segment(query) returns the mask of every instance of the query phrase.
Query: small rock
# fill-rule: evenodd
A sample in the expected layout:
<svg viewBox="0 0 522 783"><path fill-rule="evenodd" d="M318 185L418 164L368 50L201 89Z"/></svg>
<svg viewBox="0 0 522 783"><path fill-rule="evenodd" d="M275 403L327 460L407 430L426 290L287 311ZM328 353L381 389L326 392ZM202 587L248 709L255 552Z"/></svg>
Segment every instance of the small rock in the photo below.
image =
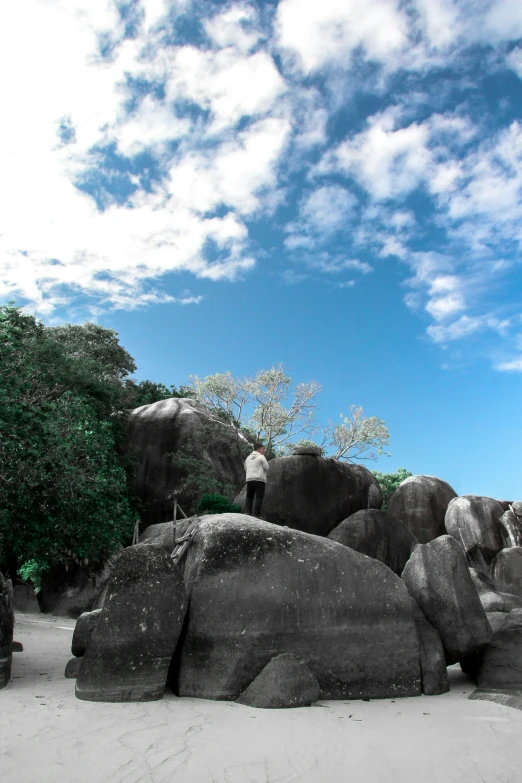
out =
<svg viewBox="0 0 522 783"><path fill-rule="evenodd" d="M64 674L65 678L76 679L78 676L82 662L82 657L74 657L68 661L67 665L66 665Z"/></svg>
<svg viewBox="0 0 522 783"><path fill-rule="evenodd" d="M297 455L318 456L318 457L322 456L322 448L319 446L311 446L307 446L295 447L291 450L293 455Z"/></svg>
<svg viewBox="0 0 522 783"><path fill-rule="evenodd" d="M260 673L235 702L248 706L266 709L299 707L308 706L319 699L320 687L318 681L311 673L307 666L291 653L285 653L272 658Z"/></svg>
<svg viewBox="0 0 522 783"><path fill-rule="evenodd" d="M22 643L17 641L13 641L11 647L11 651L14 652L23 652L23 645Z"/></svg>
<svg viewBox="0 0 522 783"><path fill-rule="evenodd" d="M101 614L102 609L97 609L92 611L82 613L78 619L74 631L71 646L71 651L74 656L78 657L83 656L87 648L90 639Z"/></svg>

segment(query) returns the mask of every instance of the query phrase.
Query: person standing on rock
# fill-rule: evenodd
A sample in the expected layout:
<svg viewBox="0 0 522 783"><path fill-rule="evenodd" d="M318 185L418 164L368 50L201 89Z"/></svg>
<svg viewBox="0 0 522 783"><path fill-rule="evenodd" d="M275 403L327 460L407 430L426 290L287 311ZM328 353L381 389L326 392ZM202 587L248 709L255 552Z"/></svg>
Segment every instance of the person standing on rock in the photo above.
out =
<svg viewBox="0 0 522 783"><path fill-rule="evenodd" d="M246 480L246 514L261 518L261 509L266 486L266 481L269 468L269 465L264 455L264 445L258 442L254 444L253 451L245 460Z"/></svg>

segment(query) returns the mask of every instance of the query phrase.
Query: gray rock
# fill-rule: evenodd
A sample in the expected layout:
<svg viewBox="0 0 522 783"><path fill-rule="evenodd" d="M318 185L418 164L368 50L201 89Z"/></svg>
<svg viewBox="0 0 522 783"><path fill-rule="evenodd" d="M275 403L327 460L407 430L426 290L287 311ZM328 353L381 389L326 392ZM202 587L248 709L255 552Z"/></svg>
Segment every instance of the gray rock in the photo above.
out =
<svg viewBox="0 0 522 783"><path fill-rule="evenodd" d="M500 519L504 512L503 508L500 503L492 498L481 496L465 495L453 499L448 506L445 517L445 525L447 533L455 538L463 547L470 562L474 562L478 550L488 565L502 548L504 544Z"/></svg>
<svg viewBox="0 0 522 783"><path fill-rule="evenodd" d="M245 483L244 456L240 447L248 445L246 439L231 426L211 413L195 400L173 398L140 407L130 412L128 419L125 452L135 465L135 487L142 507L141 518L146 526L172 520L173 510L173 492L178 492L178 500L185 512L189 513L193 498L184 481L184 471L176 463L176 457L182 455L196 459L204 465L215 480L233 495Z"/></svg>
<svg viewBox="0 0 522 783"><path fill-rule="evenodd" d="M510 593L522 598L522 547L518 546L502 550L493 561L491 565L491 576L496 588L498 591Z"/></svg>
<svg viewBox="0 0 522 783"><path fill-rule="evenodd" d="M522 519L522 501L515 501L511 503L511 507L514 513L521 519Z"/></svg>
<svg viewBox="0 0 522 783"><path fill-rule="evenodd" d="M13 591L13 607L16 612L40 613L40 608L36 594L32 585L26 584L19 584L14 586Z"/></svg>
<svg viewBox="0 0 522 783"><path fill-rule="evenodd" d="M389 567L395 574L400 575L417 542L415 538L405 525L391 517L381 510L373 509L364 509L350 516L328 534L328 538L351 548L361 553L379 560Z"/></svg>
<svg viewBox="0 0 522 783"><path fill-rule="evenodd" d="M422 692L426 695L437 695L447 693L450 689L443 645L439 633L427 619L415 600L411 598L414 619L416 624L418 634L420 651L421 684Z"/></svg>
<svg viewBox="0 0 522 783"><path fill-rule="evenodd" d="M373 504L379 508L383 500L380 488L375 478L367 469L360 465L345 464L333 459L302 455L271 459L262 511L263 518L273 523L316 535L325 536L342 521L357 511ZM246 491L245 487L234 501L245 511Z"/></svg>
<svg viewBox="0 0 522 783"><path fill-rule="evenodd" d="M503 612L507 613L516 608L522 608L522 599L517 596L511 594L494 591L488 591L490 592L485 592L480 595L480 600L485 611L495 613Z"/></svg>
<svg viewBox="0 0 522 783"><path fill-rule="evenodd" d="M522 545L522 520L509 507L500 518L500 525L505 548L506 547L516 547Z"/></svg>
<svg viewBox="0 0 522 783"><path fill-rule="evenodd" d="M76 679L79 674L82 662L82 657L75 657L70 659L66 665L64 674L65 678L72 679Z"/></svg>
<svg viewBox="0 0 522 783"><path fill-rule="evenodd" d="M432 476L412 476L403 481L389 499L387 510L388 514L403 522L420 543L424 544L446 533L444 522L447 507L456 494L452 487L444 481Z"/></svg>
<svg viewBox="0 0 522 783"><path fill-rule="evenodd" d="M14 617L12 602L12 583L0 573L0 689L7 685L11 676L12 652L13 637Z"/></svg>
<svg viewBox="0 0 522 783"><path fill-rule="evenodd" d="M299 447L294 447L292 450L292 455L318 456L318 457L322 456L323 450L320 446L301 446Z"/></svg>
<svg viewBox="0 0 522 783"><path fill-rule="evenodd" d="M477 683L479 688L483 690L522 690L522 609L514 609L506 616L506 620L495 633L483 653L481 663L477 673Z"/></svg>
<svg viewBox="0 0 522 783"><path fill-rule="evenodd" d="M309 706L319 699L320 689L319 683L304 663L291 654L281 654L271 659L254 680L236 700L236 702L251 707L269 709L300 707Z"/></svg>
<svg viewBox="0 0 522 783"><path fill-rule="evenodd" d="M94 610L97 596L110 575L113 563L119 557L119 553L117 553L100 566L86 565L77 565L71 566L67 569L62 565L57 565L43 573L38 600L42 612L77 619L82 613Z"/></svg>
<svg viewBox="0 0 522 783"><path fill-rule="evenodd" d="M470 567L469 570L470 575L479 595L489 592L494 592L497 591L493 582L486 573L476 568Z"/></svg>
<svg viewBox="0 0 522 783"><path fill-rule="evenodd" d="M112 702L135 701L150 701L162 698L170 662L180 634L187 604L182 575L169 556L161 547L141 544L125 549L115 566L109 582L106 599L84 655L81 669L76 684L76 696L83 700Z"/></svg>
<svg viewBox="0 0 522 783"><path fill-rule="evenodd" d="M477 591L473 583L462 548L451 536L442 536L424 545L417 545L403 571L402 578L406 584L411 595L417 602L427 618L440 634L445 651L447 664L452 664L485 646L489 640L491 633L489 625Z"/></svg>
<svg viewBox="0 0 522 783"><path fill-rule="evenodd" d="M93 611L83 613L77 620L73 634L71 649L72 654L76 657L83 656L88 645L90 639L101 613L101 608Z"/></svg>
<svg viewBox="0 0 522 783"><path fill-rule="evenodd" d="M269 661L278 654L291 653L307 665L320 684L322 699L371 698L416 695L420 693L419 645L408 592L400 579L381 563L330 540L268 523L240 514L204 515L186 557L184 572L190 606L183 643L172 665L169 680L175 692L182 696L235 701Z"/></svg>

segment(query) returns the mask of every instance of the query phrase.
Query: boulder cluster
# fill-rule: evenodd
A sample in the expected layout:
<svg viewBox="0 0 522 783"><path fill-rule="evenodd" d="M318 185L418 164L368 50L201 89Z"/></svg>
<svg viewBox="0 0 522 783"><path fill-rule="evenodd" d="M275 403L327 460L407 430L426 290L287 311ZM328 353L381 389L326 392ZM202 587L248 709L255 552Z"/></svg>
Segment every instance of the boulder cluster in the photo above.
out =
<svg viewBox="0 0 522 783"><path fill-rule="evenodd" d="M318 450L306 446L290 456L272 459L261 520L239 512L204 516L179 523L167 520L164 496L173 468L165 449L176 450L182 422L192 434L208 424L204 413L188 401L170 400L135 410L130 437L139 468L147 527L136 545L123 550L109 564L75 630L66 676L76 678L76 695L82 700L119 702L161 700L166 684L179 696L233 701L256 708L306 707L320 699L361 699L442 694L449 690L447 666L457 663L477 681L480 698L503 698L522 689L522 503L475 496L458 496L448 483L432 476L414 476L404 481L390 498L386 512L382 510L382 491L374 476L366 468L322 457ZM0 686L8 680L12 637L7 588L0 582ZM210 449L205 458L234 483L240 474L233 443L228 439L220 457ZM235 499L244 512L245 490Z"/></svg>

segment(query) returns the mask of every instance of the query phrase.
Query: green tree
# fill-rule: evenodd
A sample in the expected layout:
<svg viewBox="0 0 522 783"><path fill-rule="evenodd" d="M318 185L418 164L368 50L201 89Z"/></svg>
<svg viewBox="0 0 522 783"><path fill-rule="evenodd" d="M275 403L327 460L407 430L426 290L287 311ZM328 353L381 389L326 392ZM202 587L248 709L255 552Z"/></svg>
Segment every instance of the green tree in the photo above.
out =
<svg viewBox="0 0 522 783"><path fill-rule="evenodd" d="M77 562L86 558L96 561L104 560L125 538L135 516L123 468L119 461L116 446L117 368L98 356L71 351L71 333L80 340L81 328L66 332L67 341L15 306L0 307L0 554L3 566L14 576L19 565L26 561L34 560L47 565L57 562ZM119 372L121 378L131 370L126 357Z"/></svg>
<svg viewBox="0 0 522 783"><path fill-rule="evenodd" d="M395 473L384 473L377 471L372 471L373 475L375 476L381 487L383 498L382 510L386 510L391 496L402 482L413 474L404 468L399 468Z"/></svg>

